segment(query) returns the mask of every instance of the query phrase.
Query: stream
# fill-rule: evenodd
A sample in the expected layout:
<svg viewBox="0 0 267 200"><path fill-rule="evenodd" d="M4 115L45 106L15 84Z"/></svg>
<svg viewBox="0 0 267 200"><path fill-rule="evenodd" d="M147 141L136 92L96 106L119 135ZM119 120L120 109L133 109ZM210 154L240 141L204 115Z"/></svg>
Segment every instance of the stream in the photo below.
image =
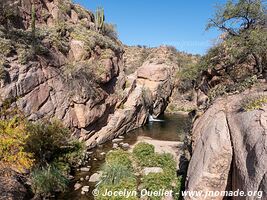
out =
<svg viewBox="0 0 267 200"><path fill-rule="evenodd" d="M168 146L168 143L179 143L183 142L185 134L183 130L186 126L188 121L187 115L183 114L165 114L158 119L163 121L157 121L149 122L144 126L128 133L124 135L123 141L120 141L118 144L121 142L129 144L131 147L139 141L144 141L148 140L157 144L161 144L165 142ZM104 163L106 153L113 149L113 143L114 142L110 141L92 150L91 158L85 166L91 166L90 171L88 172L75 171L74 178L66 192L59 195L56 199L61 200L94 200L92 193L93 189L95 189L95 183L92 183L87 180L80 181L80 178L85 179L86 176L90 176L95 173L99 171ZM89 192L85 194L81 194L81 189L74 191L74 184L78 182L83 186L90 186ZM179 151L178 147L176 151Z"/></svg>

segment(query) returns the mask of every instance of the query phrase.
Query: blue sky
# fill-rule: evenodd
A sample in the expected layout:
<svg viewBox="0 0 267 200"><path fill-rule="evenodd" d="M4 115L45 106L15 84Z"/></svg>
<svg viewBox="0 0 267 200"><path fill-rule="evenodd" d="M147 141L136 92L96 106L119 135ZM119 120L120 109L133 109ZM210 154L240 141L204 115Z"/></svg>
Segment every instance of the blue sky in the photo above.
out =
<svg viewBox="0 0 267 200"><path fill-rule="evenodd" d="M209 47L214 43L219 34L218 30L213 30L205 31L205 26L208 20L214 13L214 7L217 3L222 4L227 0L207 0L203 1L195 0L189 0L185 1L179 0L74 0L74 2L83 6L92 11L95 11L98 6L103 7L105 11L106 21L107 22L116 24L119 35L119 39L126 45L145 45L151 47L162 45L170 45L175 46L178 50L196 54L204 54Z"/></svg>

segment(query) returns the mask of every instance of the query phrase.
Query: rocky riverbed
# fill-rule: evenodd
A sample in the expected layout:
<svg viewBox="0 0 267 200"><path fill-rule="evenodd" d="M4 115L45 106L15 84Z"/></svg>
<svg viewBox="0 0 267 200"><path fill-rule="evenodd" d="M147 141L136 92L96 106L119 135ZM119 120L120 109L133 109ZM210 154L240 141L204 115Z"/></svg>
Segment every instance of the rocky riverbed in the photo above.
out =
<svg viewBox="0 0 267 200"><path fill-rule="evenodd" d="M112 141L106 143L97 147L91 151L90 155L90 159L88 162L88 164L75 170L75 177L68 191L57 198L60 200L62 200L67 198L77 200L84 199L94 199L92 192L95 187L95 185L99 179L99 175L101 174L101 168L104 163L105 155L110 151L114 149L122 148L126 151L132 151L133 147L137 144L141 142L145 142L151 144L155 146L155 151L159 153L168 153L172 154L176 161L178 166L179 160L180 154L181 156L184 134L184 132L178 130L184 129L181 127L187 124L188 120L187 115L181 114L167 114L162 117L163 122L157 122L149 123L143 127L135 130L123 136L121 136ZM146 169L149 170L159 170L157 169ZM89 186L89 190L87 192L87 186Z"/></svg>

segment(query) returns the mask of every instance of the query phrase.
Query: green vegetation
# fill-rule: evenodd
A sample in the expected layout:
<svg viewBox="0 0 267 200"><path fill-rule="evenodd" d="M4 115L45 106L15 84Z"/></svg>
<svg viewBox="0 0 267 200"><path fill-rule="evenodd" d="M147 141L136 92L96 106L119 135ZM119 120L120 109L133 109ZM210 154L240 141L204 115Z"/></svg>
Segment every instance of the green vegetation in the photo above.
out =
<svg viewBox="0 0 267 200"><path fill-rule="evenodd" d="M122 191L126 189L129 191L135 191L137 188L137 181L135 176L132 162L130 153L126 152L122 150L116 150L108 153L105 160L106 161L102 169L103 174L102 174L100 182L98 183L98 187L100 194L106 190L107 189L110 191ZM103 197L102 195L98 195L97 199L103 200L106 199L111 199L122 200L126 198L124 197ZM138 198L132 197L128 198L133 200L138 199Z"/></svg>
<svg viewBox="0 0 267 200"><path fill-rule="evenodd" d="M257 77L255 76L251 76L253 77L249 77L242 81L231 84L219 84L209 90L208 95L210 102L211 102L217 98L217 97L225 95L230 93L241 92L245 91L246 89L250 88L257 83Z"/></svg>
<svg viewBox="0 0 267 200"><path fill-rule="evenodd" d="M3 167L10 167L19 171L22 172L26 169L30 169L33 165L34 159L32 153L27 152L25 148L25 145L28 139L29 135L26 128L26 122L21 117L17 117L15 116L10 119L0 120L0 168Z"/></svg>
<svg viewBox="0 0 267 200"><path fill-rule="evenodd" d="M143 167L159 167L163 169L163 173L150 173L142 178L142 186L143 188L148 190L149 191L157 191L161 189L172 190L178 193L180 189L180 180L181 179L176 176L176 163L173 158L171 154L164 153L162 154L155 153L154 148L154 146L150 144L142 142L136 145L133 150L133 155L134 155L136 159L138 164ZM157 197L153 196L155 197L149 197L152 199L161 199L161 197Z"/></svg>
<svg viewBox="0 0 267 200"><path fill-rule="evenodd" d="M56 191L60 191L62 192L66 189L68 182L67 178L56 168L52 166L47 167L34 170L31 174L31 187L36 196L45 197L51 195L52 193Z"/></svg>
<svg viewBox="0 0 267 200"><path fill-rule="evenodd" d="M10 168L16 171L23 173L27 170L31 171L30 177L32 190L37 195L43 198L50 196L54 191L63 191L67 186L67 177L71 168L83 160L85 151L85 144L75 140L70 137L70 131L66 128L58 121L33 123L26 120L26 118L15 108L9 108L13 100L10 100L3 103L1 110L1 116L4 118L0 120L0 170Z"/></svg>
<svg viewBox="0 0 267 200"><path fill-rule="evenodd" d="M210 19L209 23L207 25L207 29L212 28L214 27L226 32L231 35L234 36L238 35L245 30L253 28L256 25L264 23L265 18L266 14L266 9L264 6L263 2L260 0L240 0L238 1L228 0L227 3L221 6L218 6L214 18ZM239 26L234 27L234 24L239 24Z"/></svg>
<svg viewBox="0 0 267 200"><path fill-rule="evenodd" d="M133 154L137 161L140 166L145 167L160 167L164 169L168 172L174 172L175 175L176 164L171 154L164 153L162 154L155 153L153 145L147 143L141 142L135 146L133 150Z"/></svg>
<svg viewBox="0 0 267 200"><path fill-rule="evenodd" d="M114 150L107 154L106 161L102 169L103 174L99 183L98 184L98 189L101 194L106 190L115 191L127 189L127 191L138 191L144 189L151 191L157 191L161 189L172 190L176 193L179 193L180 189L181 182L181 178L176 176L176 163L171 155L166 153L161 154L155 153L155 149L153 145L147 143L141 142L135 146L132 153L129 153L122 150ZM147 175L142 175L142 171L144 167L159 167L163 169L163 173L150 173ZM125 197L103 197L100 194L96 199L125 199ZM128 199L138 199L138 196L133 196ZM162 198L156 197L151 197L151 199L160 199Z"/></svg>
<svg viewBox="0 0 267 200"><path fill-rule="evenodd" d="M101 184L114 184L114 185L118 184L123 180L124 180L128 178L134 178L134 176L133 171L128 168L122 164L117 164L119 163L114 164L115 163L111 164L107 164L103 167L102 172L103 170L103 175L101 180Z"/></svg>
<svg viewBox="0 0 267 200"><path fill-rule="evenodd" d="M207 26L207 29L215 27L227 34L226 38L225 38L223 43L227 52L230 56L227 60L228 68L231 68L233 64L237 64L245 61L249 55L254 59L256 63L255 67L260 75L263 71L263 64L266 63L266 55L265 50L267 46L267 36L266 31L263 27L266 17L266 7L261 0L239 0L236 4L233 0L229 0L226 4L218 8L213 19L211 19Z"/></svg>
<svg viewBox="0 0 267 200"><path fill-rule="evenodd" d="M27 131L29 135L25 144L27 151L32 153L35 159L35 164L33 172L31 176L32 186L33 191L38 195L42 197L47 197L52 193L56 191L63 191L67 186L66 176L70 173L70 169L83 159L83 157L85 150L85 145L71 138L70 137L70 131L66 128L58 121L51 121L53 122L33 123L29 123L27 126Z"/></svg>
<svg viewBox="0 0 267 200"><path fill-rule="evenodd" d="M102 31L103 35L107 36L112 39L115 40L119 39L118 38L118 34L116 29L116 25L108 23L104 23L104 27L103 25Z"/></svg>
<svg viewBox="0 0 267 200"><path fill-rule="evenodd" d="M241 109L246 112L255 110L260 109L265 105L267 104L267 96L259 95L261 96L251 97L245 98L241 104Z"/></svg>
<svg viewBox="0 0 267 200"><path fill-rule="evenodd" d="M131 170L132 168L132 162L130 158L130 154L129 153L122 150L115 150L117 151L112 151L107 154L106 157L106 163L109 165L115 165L117 164L122 165L126 167Z"/></svg>
<svg viewBox="0 0 267 200"><path fill-rule="evenodd" d="M73 26L64 22L60 22L55 25L55 26L47 28L48 27L42 27L39 29L37 29L37 34L38 32L39 37L43 37L46 38L52 43L53 47L54 47L64 54L66 54L68 53L70 48L69 45L69 41L66 35L67 32L71 32L73 30Z"/></svg>
<svg viewBox="0 0 267 200"><path fill-rule="evenodd" d="M115 52L121 52L122 50L122 46L117 42L106 36L100 34L94 31L93 31L81 26L79 27L77 26L71 33L71 37L77 40L83 41L84 42L86 46L88 51L92 51L97 45L101 47L103 49L110 49L114 51Z"/></svg>
<svg viewBox="0 0 267 200"><path fill-rule="evenodd" d="M12 45L11 40L8 39L0 38L0 52L1 56L7 56L10 52L12 49Z"/></svg>
<svg viewBox="0 0 267 200"><path fill-rule="evenodd" d="M63 127L62 124L57 121L51 122L43 123L29 124L27 128L27 129L30 134L26 145L30 152L32 152L36 158L38 163L50 163L60 155L62 151L62 147L67 145L70 133L69 130Z"/></svg>
<svg viewBox="0 0 267 200"><path fill-rule="evenodd" d="M18 17L18 5L17 7L18 2L14 2L13 4L9 4L11 3L7 1L1 1L0 4L0 24L4 25L7 30L8 31L9 31L8 28L10 24L10 22L13 18Z"/></svg>
<svg viewBox="0 0 267 200"><path fill-rule="evenodd" d="M138 143L133 150L133 154L137 159L140 165L143 166L147 166L151 164L153 166L154 163L151 162L153 158L152 158L155 152L155 149L153 145L142 142L140 143Z"/></svg>
<svg viewBox="0 0 267 200"><path fill-rule="evenodd" d="M265 78L267 58L266 54L267 42L267 37L266 30L264 27L266 16L266 6L261 0L240 0L236 1L230 0L225 4L218 7L213 18L208 21L207 29L216 28L223 32L220 42L213 47L195 64L184 68L177 74L181 83L180 85L181 91L188 91L192 85L195 87L204 86L203 92L208 94L211 102L219 96L229 93L241 92L255 84L258 78ZM216 83L212 83L212 79L215 75L220 81Z"/></svg>

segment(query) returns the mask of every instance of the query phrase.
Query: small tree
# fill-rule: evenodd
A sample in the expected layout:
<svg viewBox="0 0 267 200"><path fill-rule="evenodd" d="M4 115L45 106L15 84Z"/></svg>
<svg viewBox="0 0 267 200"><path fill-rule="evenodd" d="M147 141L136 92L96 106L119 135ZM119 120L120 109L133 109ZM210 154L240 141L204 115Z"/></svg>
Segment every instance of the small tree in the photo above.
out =
<svg viewBox="0 0 267 200"><path fill-rule="evenodd" d="M222 31L227 33L227 36L224 41L224 47L226 51L230 56L230 59L228 59L228 63L232 65L246 61L249 57L253 57L255 61L255 68L260 76L262 73L264 76L266 69L263 67L266 63L267 36L266 29L264 26L266 23L266 5L260 0L238 0L238 2L234 2L233 0L229 0L225 5L218 7L214 18L210 19L207 25L207 29L213 28L217 28Z"/></svg>
<svg viewBox="0 0 267 200"><path fill-rule="evenodd" d="M264 5L261 0L238 0L237 4L233 0L229 0L226 4L222 6L218 6L214 17L211 19L209 21L206 28L209 29L214 27L219 29L233 36L239 35L239 34L241 30L245 30L253 28L257 25L262 25L265 23L266 13L266 9Z"/></svg>

